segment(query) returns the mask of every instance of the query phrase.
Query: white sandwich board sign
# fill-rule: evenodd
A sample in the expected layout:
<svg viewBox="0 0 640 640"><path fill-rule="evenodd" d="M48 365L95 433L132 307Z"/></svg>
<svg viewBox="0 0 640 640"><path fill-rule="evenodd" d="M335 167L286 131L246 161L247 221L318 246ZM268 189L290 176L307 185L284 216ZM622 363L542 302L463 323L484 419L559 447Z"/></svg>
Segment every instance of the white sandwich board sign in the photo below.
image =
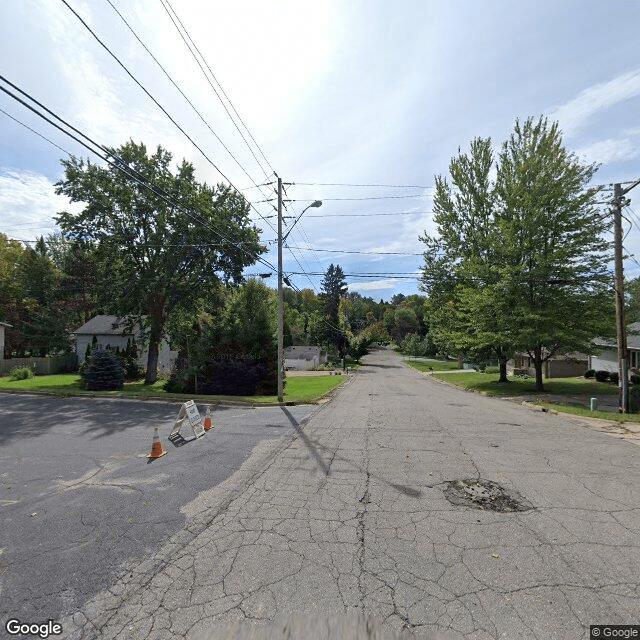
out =
<svg viewBox="0 0 640 640"><path fill-rule="evenodd" d="M197 407L194 401L192 400L183 404L180 409L170 436L174 436L178 434L186 422L191 428L196 439L202 436L206 433Z"/></svg>

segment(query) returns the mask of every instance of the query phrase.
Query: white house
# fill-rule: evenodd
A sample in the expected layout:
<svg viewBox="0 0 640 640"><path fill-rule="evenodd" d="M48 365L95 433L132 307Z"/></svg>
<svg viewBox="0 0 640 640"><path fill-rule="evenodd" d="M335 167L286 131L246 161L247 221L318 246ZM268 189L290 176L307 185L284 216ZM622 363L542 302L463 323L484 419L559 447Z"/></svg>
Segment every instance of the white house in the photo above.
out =
<svg viewBox="0 0 640 640"><path fill-rule="evenodd" d="M285 368L295 370L311 370L328 361L328 355L318 346L291 346L285 348Z"/></svg>
<svg viewBox="0 0 640 640"><path fill-rule="evenodd" d="M126 348L128 340L134 336L138 346L139 354L138 360L141 367L146 370L148 354L148 349L140 351L144 336L143 330L136 323L131 332L127 332L125 327L126 319L110 315L97 315L72 333L75 337L75 347L79 365L84 362L87 345L93 341L93 336L96 336L98 348L114 348L119 347L121 351ZM167 340L163 339L159 345L158 368L158 373L169 373L175 361L178 352L171 349Z"/></svg>
<svg viewBox="0 0 640 640"><path fill-rule="evenodd" d="M600 348L600 353L597 355L589 356L589 369L600 370L604 370L614 372L618 372L617 343L615 339L609 339L597 338L592 342ZM627 325L627 339L628 365L629 369L640 369L640 322Z"/></svg>

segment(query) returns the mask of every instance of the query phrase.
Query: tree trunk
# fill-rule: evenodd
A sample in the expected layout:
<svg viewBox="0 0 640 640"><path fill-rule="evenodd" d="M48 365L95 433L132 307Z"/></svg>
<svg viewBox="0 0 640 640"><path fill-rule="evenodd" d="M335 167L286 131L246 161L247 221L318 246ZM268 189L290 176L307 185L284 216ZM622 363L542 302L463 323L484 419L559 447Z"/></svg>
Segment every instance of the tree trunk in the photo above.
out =
<svg viewBox="0 0 640 640"><path fill-rule="evenodd" d="M543 363L542 356L542 347L538 346L533 349L534 357L535 377L536 391L543 392L544 390L542 372L542 367Z"/></svg>
<svg viewBox="0 0 640 640"><path fill-rule="evenodd" d="M144 384L147 385L153 385L157 380L157 370L159 347L160 340L158 335L155 335L152 329L149 344L147 365L147 369Z"/></svg>
<svg viewBox="0 0 640 640"><path fill-rule="evenodd" d="M500 370L499 377L499 383L508 383L507 374L507 355L502 355L498 357Z"/></svg>

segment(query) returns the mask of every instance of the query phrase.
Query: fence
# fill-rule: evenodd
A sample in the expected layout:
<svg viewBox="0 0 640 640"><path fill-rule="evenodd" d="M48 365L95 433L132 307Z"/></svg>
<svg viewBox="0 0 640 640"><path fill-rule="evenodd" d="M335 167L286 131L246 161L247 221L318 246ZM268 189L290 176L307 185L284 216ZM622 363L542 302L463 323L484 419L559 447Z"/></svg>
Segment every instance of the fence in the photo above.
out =
<svg viewBox="0 0 640 640"><path fill-rule="evenodd" d="M0 375L6 375L13 369L17 367L29 367L34 369L37 375L45 375L58 373L63 370L68 370L76 366L78 357L74 354L52 357L36 357L22 358L0 359Z"/></svg>

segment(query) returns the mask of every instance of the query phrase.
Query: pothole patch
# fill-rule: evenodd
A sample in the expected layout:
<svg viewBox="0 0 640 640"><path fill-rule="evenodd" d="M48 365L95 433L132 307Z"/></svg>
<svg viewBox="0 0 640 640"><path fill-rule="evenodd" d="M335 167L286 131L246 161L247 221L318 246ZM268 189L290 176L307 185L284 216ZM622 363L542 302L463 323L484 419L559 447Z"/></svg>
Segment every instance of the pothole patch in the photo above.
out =
<svg viewBox="0 0 640 640"><path fill-rule="evenodd" d="M519 512L534 509L533 504L521 496L517 491L503 487L497 483L482 479L465 479L463 480L448 481L444 490L444 495L453 505L466 506L479 509L501 512Z"/></svg>

